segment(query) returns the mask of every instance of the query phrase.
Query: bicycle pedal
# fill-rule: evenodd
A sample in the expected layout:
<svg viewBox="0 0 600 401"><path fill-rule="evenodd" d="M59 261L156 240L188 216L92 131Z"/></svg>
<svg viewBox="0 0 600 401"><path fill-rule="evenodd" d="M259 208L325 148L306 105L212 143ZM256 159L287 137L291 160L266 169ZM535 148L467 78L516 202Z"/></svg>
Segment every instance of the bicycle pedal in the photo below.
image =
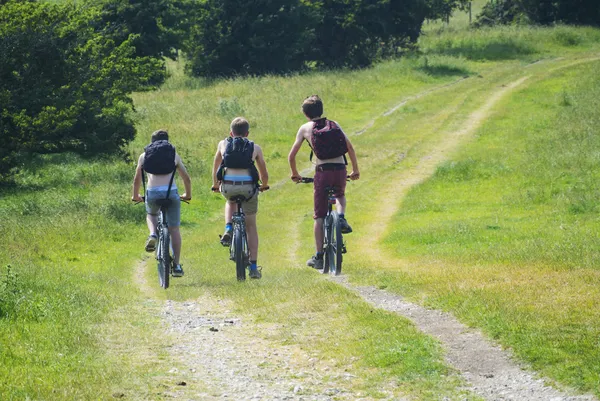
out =
<svg viewBox="0 0 600 401"><path fill-rule="evenodd" d="M346 245L345 244L342 246L342 250L341 251L343 254L347 253Z"/></svg>

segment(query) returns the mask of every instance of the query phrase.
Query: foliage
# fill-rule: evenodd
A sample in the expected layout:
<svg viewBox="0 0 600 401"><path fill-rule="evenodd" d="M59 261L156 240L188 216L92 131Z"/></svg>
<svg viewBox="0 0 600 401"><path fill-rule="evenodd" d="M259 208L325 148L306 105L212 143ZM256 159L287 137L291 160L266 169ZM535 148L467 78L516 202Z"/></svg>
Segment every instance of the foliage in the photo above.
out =
<svg viewBox="0 0 600 401"><path fill-rule="evenodd" d="M428 4L429 6L429 10L427 18L433 20L439 19L443 19L444 21L449 22L449 19L455 9L466 10L471 0L430 0Z"/></svg>
<svg viewBox="0 0 600 401"><path fill-rule="evenodd" d="M157 58L168 57L172 59L177 59L177 51L180 47L184 32L189 29L188 20L189 2L185 0L104 0L99 2L90 0L90 5L97 6L101 9L98 25L98 29L105 36L110 38L117 44L127 40L132 34L137 35L131 44L135 47L135 56L140 57L152 56Z"/></svg>
<svg viewBox="0 0 600 401"><path fill-rule="evenodd" d="M398 50L410 46L417 40L424 19L433 11L425 0L379 0L371 3L358 0L297 0L292 2L280 0L255 0L251 2L236 0L209 0L198 4L190 34L183 47L189 58L188 70L195 76L233 76L241 74L260 74L299 71L310 66L327 67L364 67L385 56L396 54Z"/></svg>
<svg viewBox="0 0 600 401"><path fill-rule="evenodd" d="M569 24L588 25L600 26L600 3L596 0L490 0L484 7L481 13L477 18L476 25L482 25L505 24L516 22L531 22L546 25L560 22Z"/></svg>
<svg viewBox="0 0 600 401"><path fill-rule="evenodd" d="M10 2L0 8L0 52L3 56L0 65L0 175L6 176L22 155L33 153L51 153L71 150L84 154L111 153L117 151L134 136L135 131L130 115L133 105L128 93L148 87L149 83L160 81L165 73L161 61L148 57L136 57L134 43L137 37L133 36L119 43L94 31L93 27L98 15L97 9L91 8L32 2Z"/></svg>
<svg viewBox="0 0 600 401"><path fill-rule="evenodd" d="M218 1L210 0L198 4L195 14L197 18L191 27L190 34L183 47L189 59L188 69L196 76L233 76L239 74L277 73L303 69L304 64L304 54L313 37L312 24L307 18L308 9L301 1L275 0L255 0L251 2L239 0L230 0Z"/></svg>

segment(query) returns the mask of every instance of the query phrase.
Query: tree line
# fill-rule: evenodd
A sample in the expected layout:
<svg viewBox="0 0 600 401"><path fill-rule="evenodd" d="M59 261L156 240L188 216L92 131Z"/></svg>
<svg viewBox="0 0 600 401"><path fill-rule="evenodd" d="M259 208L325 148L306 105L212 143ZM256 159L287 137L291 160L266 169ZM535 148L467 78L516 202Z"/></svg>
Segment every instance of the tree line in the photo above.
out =
<svg viewBox="0 0 600 401"><path fill-rule="evenodd" d="M108 154L122 151L124 145L134 137L131 92L155 89L166 80L165 59L185 55L187 74L206 78L286 73L325 68L361 68L383 58L396 56L414 47L425 19L447 18L455 8L465 8L469 0L99 0L88 0L58 4L32 0L0 0L0 179L5 178L30 154L72 151L85 155ZM568 0L494 0L488 8L491 22L507 23L509 18L497 18L510 3L535 22L548 23L549 19L571 22L598 21L597 14L560 6ZM594 11L598 12L597 0L569 0Z"/></svg>

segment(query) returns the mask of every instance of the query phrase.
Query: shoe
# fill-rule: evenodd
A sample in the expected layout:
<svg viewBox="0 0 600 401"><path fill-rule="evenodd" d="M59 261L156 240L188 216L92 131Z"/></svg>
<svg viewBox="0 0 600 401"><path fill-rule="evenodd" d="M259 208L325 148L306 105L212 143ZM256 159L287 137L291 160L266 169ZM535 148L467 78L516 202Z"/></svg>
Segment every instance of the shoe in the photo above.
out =
<svg viewBox="0 0 600 401"><path fill-rule="evenodd" d="M261 272L262 268L261 267L257 267L259 268L249 270L249 277L252 279L259 279L262 277L262 273Z"/></svg>
<svg viewBox="0 0 600 401"><path fill-rule="evenodd" d="M306 262L307 266L320 270L324 269L323 268L323 262L324 264L323 258L319 259L317 259L316 255L314 255Z"/></svg>
<svg viewBox="0 0 600 401"><path fill-rule="evenodd" d="M171 273L173 277L182 277L184 274L181 263L177 265L175 265L172 269L172 273Z"/></svg>
<svg viewBox="0 0 600 401"><path fill-rule="evenodd" d="M145 250L148 252L154 252L156 248L157 236L153 234L149 236L145 244Z"/></svg>
<svg viewBox="0 0 600 401"><path fill-rule="evenodd" d="M343 234L347 234L352 232L353 231L351 227L348 223L344 217L340 217L341 233Z"/></svg>
<svg viewBox="0 0 600 401"><path fill-rule="evenodd" d="M220 243L225 247L229 247L231 243L232 233L232 229L226 229L224 233L221 237L220 239Z"/></svg>

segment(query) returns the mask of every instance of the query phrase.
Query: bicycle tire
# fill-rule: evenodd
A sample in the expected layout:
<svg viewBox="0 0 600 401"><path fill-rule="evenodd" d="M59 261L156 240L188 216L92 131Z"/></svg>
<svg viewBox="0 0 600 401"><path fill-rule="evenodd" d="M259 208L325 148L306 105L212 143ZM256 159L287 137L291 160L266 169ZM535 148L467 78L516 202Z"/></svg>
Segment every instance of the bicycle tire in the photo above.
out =
<svg viewBox="0 0 600 401"><path fill-rule="evenodd" d="M233 239L232 243L234 248L234 255L236 267L236 275L238 281L244 281L246 278L246 264L245 259L243 231L241 226L236 224L234 227L233 235Z"/></svg>
<svg viewBox="0 0 600 401"><path fill-rule="evenodd" d="M323 270L320 272L323 274L328 274L331 268L335 268L335 257L334 257L332 244L333 232L332 215L327 215L324 220L323 224L324 234L324 248L323 246L324 253Z"/></svg>
<svg viewBox="0 0 600 401"><path fill-rule="evenodd" d="M341 222L338 213L334 211L332 214L332 218L331 253L334 258L334 262L330 265L329 269L329 273L336 276L340 275L342 270L343 254L343 238L341 230Z"/></svg>
<svg viewBox="0 0 600 401"><path fill-rule="evenodd" d="M166 289L169 287L171 266L172 260L170 252L170 240L169 233L167 228L160 225L158 230L159 234L159 238L157 250L158 268L159 283L162 288Z"/></svg>

